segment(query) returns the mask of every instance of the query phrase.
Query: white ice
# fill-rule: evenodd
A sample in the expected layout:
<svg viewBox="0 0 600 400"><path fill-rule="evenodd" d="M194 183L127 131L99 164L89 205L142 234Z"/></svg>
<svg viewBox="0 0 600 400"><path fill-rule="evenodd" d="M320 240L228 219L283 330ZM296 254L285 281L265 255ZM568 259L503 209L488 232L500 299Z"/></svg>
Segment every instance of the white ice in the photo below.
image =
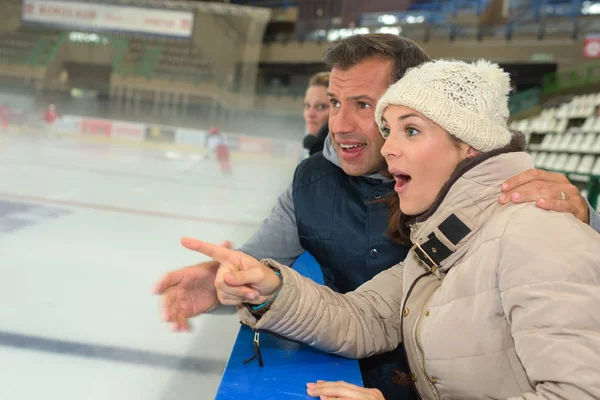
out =
<svg viewBox="0 0 600 400"><path fill-rule="evenodd" d="M12 230L0 215L0 400L93 400L213 399L239 326L237 316L230 309L193 319L193 333L174 333L160 319L159 298L151 295L152 284L167 271L202 261L205 257L180 247L179 237L191 236L210 241L229 239L240 245L256 230L278 196L290 182L298 158L233 153L233 175L222 176L215 160L204 160L197 154L177 149L139 144L115 144L106 140L0 133L0 202L39 206L35 209L15 212L8 218L24 222L24 226ZM184 357L191 358L192 369L178 368L177 362ZM127 353L126 360L116 361L121 351ZM58 210L68 211L57 216L46 215Z"/></svg>

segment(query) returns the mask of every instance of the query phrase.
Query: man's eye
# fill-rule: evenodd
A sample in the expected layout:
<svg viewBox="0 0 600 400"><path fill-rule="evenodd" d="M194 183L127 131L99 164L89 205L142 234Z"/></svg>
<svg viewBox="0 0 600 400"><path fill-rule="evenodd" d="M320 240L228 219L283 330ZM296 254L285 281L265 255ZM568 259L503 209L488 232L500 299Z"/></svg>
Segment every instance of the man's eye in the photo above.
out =
<svg viewBox="0 0 600 400"><path fill-rule="evenodd" d="M363 102L359 102L358 105L359 103L359 108L363 109L367 109L371 107L371 105L367 103Z"/></svg>

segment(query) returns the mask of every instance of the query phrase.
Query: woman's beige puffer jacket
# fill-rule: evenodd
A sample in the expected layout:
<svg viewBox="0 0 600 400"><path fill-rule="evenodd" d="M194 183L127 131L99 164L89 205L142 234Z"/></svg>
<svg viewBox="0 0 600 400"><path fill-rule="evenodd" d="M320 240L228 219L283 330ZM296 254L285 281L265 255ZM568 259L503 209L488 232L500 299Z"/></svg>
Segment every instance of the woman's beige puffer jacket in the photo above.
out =
<svg viewBox="0 0 600 400"><path fill-rule="evenodd" d="M383 272L353 292L342 296L301 276L292 269L264 260L282 273L283 287L269 310L258 320L244 307L238 308L242 321L256 329L270 331L349 358L360 358L393 350L403 340L417 389L423 399L600 399L600 235L568 214L544 211L533 204L499 206L500 186L506 179L533 167L529 156L521 151L492 157L469 170L455 181L431 216L411 227L411 240L416 243L404 262Z"/></svg>

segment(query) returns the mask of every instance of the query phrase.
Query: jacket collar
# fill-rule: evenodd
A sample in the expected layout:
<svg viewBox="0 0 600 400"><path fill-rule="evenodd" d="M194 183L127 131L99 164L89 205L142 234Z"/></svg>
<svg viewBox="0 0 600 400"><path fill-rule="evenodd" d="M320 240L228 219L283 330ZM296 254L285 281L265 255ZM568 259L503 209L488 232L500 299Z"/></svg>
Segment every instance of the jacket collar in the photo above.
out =
<svg viewBox="0 0 600 400"><path fill-rule="evenodd" d="M341 165L334 147L332 140L331 135L327 135L325 140L324 147L322 152L324 157L330 162L340 168L341 168ZM395 180L393 178L384 176L378 173L371 174L362 176L364 177L379 180L385 182L391 182Z"/></svg>
<svg viewBox="0 0 600 400"><path fill-rule="evenodd" d="M430 211L417 218L411 226L411 240L415 254L439 276L439 271L445 272L451 268L455 262L461 258L468 249L469 238L477 232L500 206L498 200L501 193L501 186L504 181L528 169L533 168L532 160L528 154L508 148L503 154L493 154L476 160L465 168L459 168L442 190L438 199Z"/></svg>

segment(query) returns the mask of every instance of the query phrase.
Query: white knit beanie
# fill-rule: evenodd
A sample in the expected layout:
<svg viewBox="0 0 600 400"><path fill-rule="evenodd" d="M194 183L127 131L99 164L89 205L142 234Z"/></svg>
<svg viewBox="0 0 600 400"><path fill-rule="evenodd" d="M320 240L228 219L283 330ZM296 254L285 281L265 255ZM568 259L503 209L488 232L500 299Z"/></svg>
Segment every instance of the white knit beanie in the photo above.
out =
<svg viewBox="0 0 600 400"><path fill-rule="evenodd" d="M440 126L452 135L477 150L485 152L506 146L511 141L511 135L507 125L508 113L508 96L510 88L510 76L496 64L481 60L474 63L445 60L439 60L425 63L406 72L405 76L390 87L378 102L375 113L377 125L382 130L382 119L385 109L390 105L401 105L417 111Z"/></svg>

